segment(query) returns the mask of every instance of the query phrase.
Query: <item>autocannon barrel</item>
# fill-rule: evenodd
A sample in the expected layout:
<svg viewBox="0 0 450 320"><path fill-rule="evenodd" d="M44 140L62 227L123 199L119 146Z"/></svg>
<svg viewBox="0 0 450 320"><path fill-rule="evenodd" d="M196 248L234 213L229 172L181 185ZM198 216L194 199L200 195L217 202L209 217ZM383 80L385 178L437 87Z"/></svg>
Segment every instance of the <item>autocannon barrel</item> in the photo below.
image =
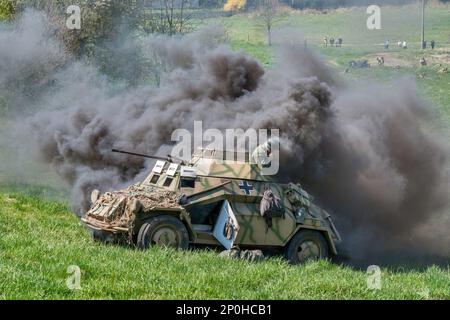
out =
<svg viewBox="0 0 450 320"><path fill-rule="evenodd" d="M125 154L130 155L141 157L158 160L172 162L174 162L174 160L181 162L183 165L184 161L183 160L175 158L170 155L169 155L166 157L164 157L149 155L137 153L125 151L122 150L112 149L112 152L117 153Z"/></svg>

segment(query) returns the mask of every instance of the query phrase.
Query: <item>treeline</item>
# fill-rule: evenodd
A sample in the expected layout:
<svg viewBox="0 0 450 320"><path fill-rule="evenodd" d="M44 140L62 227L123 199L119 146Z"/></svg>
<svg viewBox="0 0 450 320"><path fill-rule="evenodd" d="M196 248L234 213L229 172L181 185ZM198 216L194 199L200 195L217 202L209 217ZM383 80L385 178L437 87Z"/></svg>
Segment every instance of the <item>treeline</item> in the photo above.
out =
<svg viewBox="0 0 450 320"><path fill-rule="evenodd" d="M355 0L283 0L283 4L284 3L294 8L299 9L324 9L344 7L359 6L363 6L375 4L379 5L386 4L402 5L417 2L417 0Z"/></svg>
<svg viewBox="0 0 450 320"><path fill-rule="evenodd" d="M374 4L381 5L403 5L412 3L416 3L421 0L279 0L284 4L289 7L296 9L332 9L342 7L362 6L366 6ZM198 0L197 7L204 8L218 8L223 7L225 0ZM253 8L257 6L259 0L246 0L246 8L249 9ZM450 3L450 0L435 0L442 3ZM152 0L147 1L151 2Z"/></svg>
<svg viewBox="0 0 450 320"><path fill-rule="evenodd" d="M147 54L147 50L139 40L143 36L154 33L171 35L188 33L194 28L187 10L189 0L159 0L159 6L165 10L150 10L146 0L54 0L50 1L36 0L0 0L0 18L12 18L20 16L26 9L32 9L46 13L49 23L49 34L61 40L71 57L84 60L88 63L97 66L99 70L111 79L134 85L138 84L157 73L153 70L158 64ZM74 30L67 28L66 24L68 16L67 7L75 4L81 7L81 15L82 27ZM151 81L158 82L160 78L156 76Z"/></svg>
<svg viewBox="0 0 450 320"><path fill-rule="evenodd" d="M4 9L3 17L13 17L28 9L33 9L45 12L51 19L60 37L66 44L69 51L76 55L89 55L93 48L93 44L97 45L101 42L110 42L116 40L122 34L128 34L133 30L140 30L145 33L174 34L190 32L192 28L191 17L187 11L190 6L195 0L105 0L54 0L50 1L34 0L0 0L0 10ZM82 8L81 15L83 26L80 30L68 30L65 25L68 16L67 8L74 3ZM164 9L150 10L152 4Z"/></svg>

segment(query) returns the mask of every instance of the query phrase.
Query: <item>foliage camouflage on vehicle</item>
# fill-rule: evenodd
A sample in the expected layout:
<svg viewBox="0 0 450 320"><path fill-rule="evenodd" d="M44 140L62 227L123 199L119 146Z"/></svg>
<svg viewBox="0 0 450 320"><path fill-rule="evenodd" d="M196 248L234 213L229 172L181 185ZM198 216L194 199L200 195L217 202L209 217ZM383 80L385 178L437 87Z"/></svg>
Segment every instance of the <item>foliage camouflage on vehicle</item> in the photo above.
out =
<svg viewBox="0 0 450 320"><path fill-rule="evenodd" d="M246 153L245 160L228 161L223 152L202 149L197 151L187 165L175 163L170 159L157 162L151 174L142 182L121 191L107 193L99 197L98 191L94 191L92 197L93 204L82 220L92 229L95 238L99 238L99 233L113 239L125 236L128 242L143 248L158 244L169 245L184 249L189 244L223 245L228 250L236 246L243 248L260 248L271 247L289 249L300 256L306 252L316 258L327 257L331 254L337 254L335 243L341 240L329 214L313 203L313 198L297 183L284 184L278 183L268 176L261 175L261 171L258 165L250 162ZM271 227L260 213L260 204L266 189L271 189L274 195L280 198L285 214L271 217ZM294 262L302 262L294 259L287 257Z"/></svg>

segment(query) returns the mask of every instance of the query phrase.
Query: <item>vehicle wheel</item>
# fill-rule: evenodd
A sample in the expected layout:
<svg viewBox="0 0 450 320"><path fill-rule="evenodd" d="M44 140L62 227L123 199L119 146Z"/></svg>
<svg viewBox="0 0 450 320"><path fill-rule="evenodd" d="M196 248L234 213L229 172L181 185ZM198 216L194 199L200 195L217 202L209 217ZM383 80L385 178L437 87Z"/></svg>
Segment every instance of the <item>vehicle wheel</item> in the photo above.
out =
<svg viewBox="0 0 450 320"><path fill-rule="evenodd" d="M329 254L329 250L327 242L321 233L317 231L305 230L300 230L291 240L286 249L285 254L286 259L292 264L298 264L303 263L309 260L313 260L324 259L328 258Z"/></svg>
<svg viewBox="0 0 450 320"><path fill-rule="evenodd" d="M189 242L189 236L185 226L178 218L168 215L161 215L159 216L151 217L142 225L138 234L137 245L139 249L146 249L153 246L170 247L185 250L188 248Z"/></svg>

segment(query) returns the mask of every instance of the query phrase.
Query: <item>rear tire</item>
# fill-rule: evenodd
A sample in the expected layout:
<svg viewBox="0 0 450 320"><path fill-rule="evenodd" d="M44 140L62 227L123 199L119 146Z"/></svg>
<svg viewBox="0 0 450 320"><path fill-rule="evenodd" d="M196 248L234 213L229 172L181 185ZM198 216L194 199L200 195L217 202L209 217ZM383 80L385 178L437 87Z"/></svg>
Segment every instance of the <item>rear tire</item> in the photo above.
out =
<svg viewBox="0 0 450 320"><path fill-rule="evenodd" d="M307 230L300 230L291 240L286 249L285 254L285 258L292 264L300 264L310 260L314 260L325 259L329 257L329 249L328 244L324 237L321 233L317 231Z"/></svg>
<svg viewBox="0 0 450 320"><path fill-rule="evenodd" d="M138 234L137 243L138 248L144 250L155 246L166 247L170 247L182 250L186 250L189 245L189 237L188 232L184 224L178 218L168 215L160 215L149 218L141 227Z"/></svg>

